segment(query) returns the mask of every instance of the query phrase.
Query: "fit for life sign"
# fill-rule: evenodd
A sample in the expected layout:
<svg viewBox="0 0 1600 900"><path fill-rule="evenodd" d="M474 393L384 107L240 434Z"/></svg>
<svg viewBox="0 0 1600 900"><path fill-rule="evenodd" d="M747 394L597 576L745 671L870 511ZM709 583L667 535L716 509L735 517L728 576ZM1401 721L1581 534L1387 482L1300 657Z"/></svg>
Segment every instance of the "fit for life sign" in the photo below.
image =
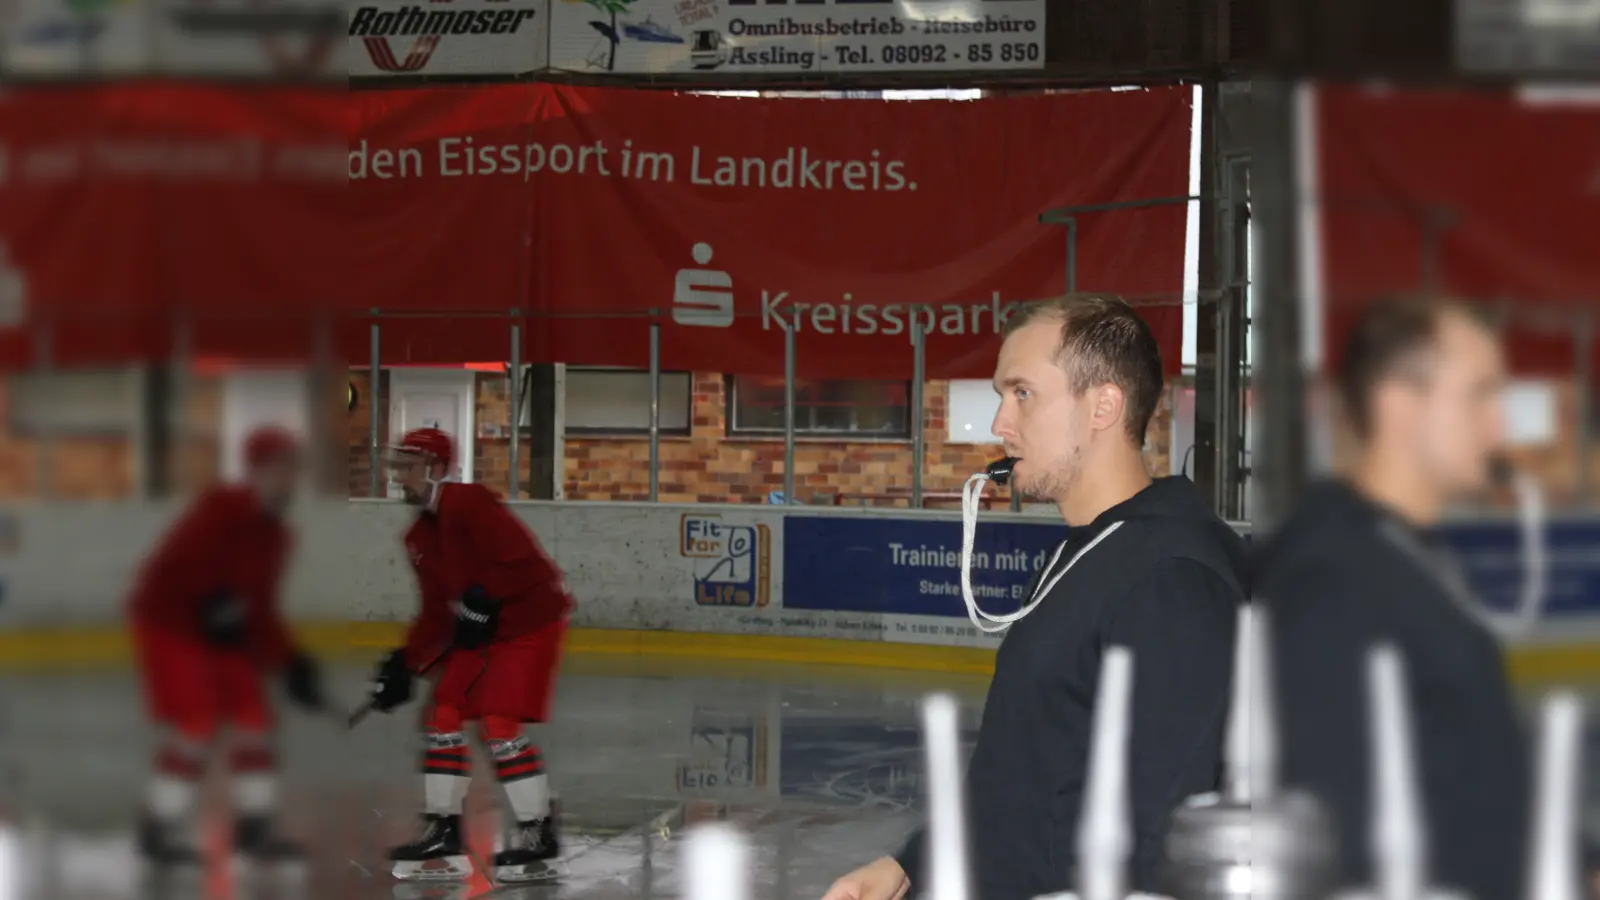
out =
<svg viewBox="0 0 1600 900"><path fill-rule="evenodd" d="M1043 69L1046 0L797 0L554 0L551 11L550 68L587 73L652 74L693 74L840 73Z"/></svg>

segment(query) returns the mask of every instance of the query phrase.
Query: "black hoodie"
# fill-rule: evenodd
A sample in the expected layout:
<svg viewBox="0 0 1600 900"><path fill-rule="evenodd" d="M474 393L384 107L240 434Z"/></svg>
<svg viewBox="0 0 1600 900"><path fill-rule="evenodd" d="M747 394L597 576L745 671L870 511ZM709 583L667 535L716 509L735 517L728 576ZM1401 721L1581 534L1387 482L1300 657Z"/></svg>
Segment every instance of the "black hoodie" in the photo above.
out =
<svg viewBox="0 0 1600 900"><path fill-rule="evenodd" d="M1228 706L1237 605L1243 601L1244 549L1240 536L1210 511L1186 478L1162 478L1085 526L1067 528L1065 541L1034 579L1049 592L1037 608L1010 628L1000 648L966 782L974 883L979 900L1022 900L1073 888L1076 847L1101 659L1108 646L1126 646L1134 652L1133 716L1128 773L1132 798L1135 888L1154 889L1171 811L1188 796L1217 788ZM924 832L917 832L898 859L918 892L926 887ZM1067 569L1071 557L1103 535L1103 539Z"/></svg>
<svg viewBox="0 0 1600 900"><path fill-rule="evenodd" d="M1522 895L1531 801L1530 758L1497 639L1475 611L1481 608L1437 536L1411 527L1346 484L1334 480L1310 488L1285 526L1260 549L1253 591L1270 609L1285 784L1315 791L1335 816L1346 880L1352 886L1371 883L1371 780L1366 659L1370 646L1391 641L1403 655L1434 882L1484 900L1514 900Z"/></svg>

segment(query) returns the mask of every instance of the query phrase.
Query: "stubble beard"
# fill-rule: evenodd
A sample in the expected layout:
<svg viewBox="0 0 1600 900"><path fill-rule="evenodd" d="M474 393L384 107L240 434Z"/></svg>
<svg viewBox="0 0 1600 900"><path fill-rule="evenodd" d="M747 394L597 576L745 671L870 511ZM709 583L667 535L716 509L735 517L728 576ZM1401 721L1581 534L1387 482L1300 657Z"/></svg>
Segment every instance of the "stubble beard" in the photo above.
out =
<svg viewBox="0 0 1600 900"><path fill-rule="evenodd" d="M1057 461L1044 472L1028 473L1028 477L1019 480L1018 487L1023 496L1030 501L1056 503L1071 492L1080 480L1082 448L1078 447Z"/></svg>

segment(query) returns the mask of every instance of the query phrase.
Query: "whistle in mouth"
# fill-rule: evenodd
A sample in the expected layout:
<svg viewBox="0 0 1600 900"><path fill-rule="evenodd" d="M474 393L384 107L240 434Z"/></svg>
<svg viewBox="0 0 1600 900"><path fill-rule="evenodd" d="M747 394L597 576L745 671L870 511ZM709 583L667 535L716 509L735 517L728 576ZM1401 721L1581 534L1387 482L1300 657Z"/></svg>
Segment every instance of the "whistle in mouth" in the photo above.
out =
<svg viewBox="0 0 1600 900"><path fill-rule="evenodd" d="M1503 455L1497 454L1490 458L1489 465L1489 471L1491 483L1498 487L1505 488L1513 486L1516 473L1514 466L1508 458Z"/></svg>
<svg viewBox="0 0 1600 900"><path fill-rule="evenodd" d="M989 480L1000 486L1006 485L1019 458L1008 456L990 463L986 469L986 474Z"/></svg>

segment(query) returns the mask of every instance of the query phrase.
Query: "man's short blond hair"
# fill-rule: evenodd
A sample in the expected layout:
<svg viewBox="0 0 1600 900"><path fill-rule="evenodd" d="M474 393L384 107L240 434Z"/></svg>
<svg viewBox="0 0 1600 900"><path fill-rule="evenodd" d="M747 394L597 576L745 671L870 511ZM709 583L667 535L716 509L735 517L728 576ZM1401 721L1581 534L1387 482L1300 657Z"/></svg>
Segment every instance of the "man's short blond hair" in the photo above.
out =
<svg viewBox="0 0 1600 900"><path fill-rule="evenodd" d="M1102 384L1116 384L1125 396L1124 422L1129 436L1142 447L1148 426L1160 401L1164 377L1159 345L1148 325L1124 299L1105 293L1071 294L1025 305L1005 322L1004 333L1006 337L1031 324L1046 320L1059 322L1061 328L1056 360L1068 374L1070 388L1076 395Z"/></svg>

